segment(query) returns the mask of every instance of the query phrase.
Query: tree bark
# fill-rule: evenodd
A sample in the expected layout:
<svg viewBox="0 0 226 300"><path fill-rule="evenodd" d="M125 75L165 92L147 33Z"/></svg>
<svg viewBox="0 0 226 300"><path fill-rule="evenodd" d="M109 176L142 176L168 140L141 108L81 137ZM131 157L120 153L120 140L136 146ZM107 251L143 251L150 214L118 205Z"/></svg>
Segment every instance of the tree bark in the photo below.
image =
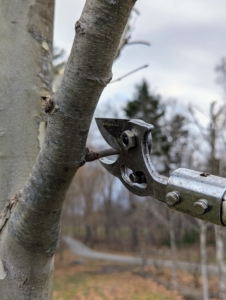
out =
<svg viewBox="0 0 226 300"><path fill-rule="evenodd" d="M61 85L53 98L49 97L46 102L46 110L49 114L45 140L32 171L22 190L15 196L5 208L5 221L1 236L0 252L2 264L0 286L2 300L15 299L52 299L51 284L51 279L53 272L53 256L59 241L60 219L63 201L67 190L75 173L84 162L86 140L92 117L99 98L104 88L111 79L111 69L122 33L134 4L136 0L87 0L81 18L75 25L76 35L70 56ZM29 85L29 77L26 81L22 82L23 88L29 90L34 87ZM26 68L32 68L29 64L25 64ZM22 68L17 70L17 72L22 72ZM42 47L46 47L45 42ZM20 183L17 188L21 188Z"/></svg>
<svg viewBox="0 0 226 300"><path fill-rule="evenodd" d="M178 285L177 282L177 248L176 244L174 228L173 227L174 221L173 224L169 224L170 242L171 252L173 265L172 263L172 273L173 283L173 287L176 291Z"/></svg>
<svg viewBox="0 0 226 300"><path fill-rule="evenodd" d="M216 225L214 225L215 232L216 248L216 258L218 269L218 273L219 291L219 298L220 300L224 300L226 299L225 292L224 270L225 270L224 257L224 245L223 240L224 232L224 228L222 228Z"/></svg>
<svg viewBox="0 0 226 300"><path fill-rule="evenodd" d="M200 228L200 245L201 263L202 282L203 290L203 300L209 300L208 284L207 271L207 262L206 243L206 239L207 223L199 220L198 221Z"/></svg>
<svg viewBox="0 0 226 300"><path fill-rule="evenodd" d="M33 165L39 152L44 128L43 111L43 103L41 96L51 92L52 80L52 46L53 24L54 0L45 0L12 1L0 0L0 38L1 42L0 49L0 60L1 64L0 73L0 176L0 212L1 214L7 200L22 188L31 171Z"/></svg>
<svg viewBox="0 0 226 300"><path fill-rule="evenodd" d="M141 276L145 277L145 268L147 264L147 246L146 248L147 240L147 226L144 226L147 224L143 224L142 229L140 245L140 249L141 263Z"/></svg>

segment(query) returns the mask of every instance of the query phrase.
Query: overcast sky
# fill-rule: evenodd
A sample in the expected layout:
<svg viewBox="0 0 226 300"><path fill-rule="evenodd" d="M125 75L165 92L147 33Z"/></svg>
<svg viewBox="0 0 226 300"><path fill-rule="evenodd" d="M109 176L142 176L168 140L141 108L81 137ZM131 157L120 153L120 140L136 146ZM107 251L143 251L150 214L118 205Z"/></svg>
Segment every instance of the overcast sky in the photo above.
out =
<svg viewBox="0 0 226 300"><path fill-rule="evenodd" d="M140 71L116 83L109 84L102 95L101 102L109 100L117 102L125 103L126 100L131 99L134 92L134 85L140 82L144 77L156 92L162 95L164 99L174 98L185 105L190 102L198 105L207 111L209 103L214 100L222 100L223 94L221 88L215 82L216 75L214 72L214 67L226 53L226 39L225 35L226 27L226 0L138 0L135 7L140 11L140 16L136 20L132 40L144 40L151 43L151 47L144 46L140 45L128 46L124 49L121 56L114 65L113 72L113 80L128 72L136 68L145 64L149 64L149 68ZM62 48L69 54L74 36L74 24L79 18L85 1L81 0L56 0L55 28L54 36L55 46Z"/></svg>

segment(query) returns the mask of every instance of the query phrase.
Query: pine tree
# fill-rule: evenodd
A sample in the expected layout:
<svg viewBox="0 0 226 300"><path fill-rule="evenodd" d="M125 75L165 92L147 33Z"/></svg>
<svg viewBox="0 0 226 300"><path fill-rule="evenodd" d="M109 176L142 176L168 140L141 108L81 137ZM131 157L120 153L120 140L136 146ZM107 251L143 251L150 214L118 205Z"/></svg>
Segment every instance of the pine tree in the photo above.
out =
<svg viewBox="0 0 226 300"><path fill-rule="evenodd" d="M165 175L169 175L172 163L174 168L182 165L184 149L187 145L188 131L184 128L186 124L186 117L178 113L172 113L165 118L167 107L163 102L160 95L156 94L149 90L148 83L144 80L139 84L137 85L134 100L129 101L127 105L124 109L127 117L132 118L137 118L153 125L154 129L152 132L152 150L151 148L152 159L158 171Z"/></svg>
<svg viewBox="0 0 226 300"><path fill-rule="evenodd" d="M165 113L165 105L162 103L160 95L155 94L149 91L149 87L147 82L144 79L141 83L136 86L136 91L134 100L128 102L127 106L124 109L127 117L140 119L144 121L153 125L154 129L152 132L152 149L151 151L153 156L158 156L158 158L161 156L165 156L167 157L171 147L167 137L163 132L161 128L162 119ZM167 162L163 159L161 164L158 165L157 168L160 173L167 174L169 173L170 168Z"/></svg>

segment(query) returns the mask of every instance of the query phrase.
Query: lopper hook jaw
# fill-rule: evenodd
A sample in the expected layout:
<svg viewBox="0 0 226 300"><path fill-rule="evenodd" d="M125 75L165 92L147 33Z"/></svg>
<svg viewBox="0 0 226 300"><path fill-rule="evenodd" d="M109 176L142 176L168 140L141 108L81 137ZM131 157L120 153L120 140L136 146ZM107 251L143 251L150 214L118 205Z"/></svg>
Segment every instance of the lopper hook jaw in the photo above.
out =
<svg viewBox="0 0 226 300"><path fill-rule="evenodd" d="M165 202L166 188L168 178L160 175L155 169L151 161L150 155L151 145L151 132L154 128L153 125L146 123L140 120L110 119L97 118L96 121L99 129L106 142L113 148L120 151L119 157L114 161L105 158L101 158L100 161L106 170L118 178L123 183L125 187L133 193L139 196L151 196L161 201Z"/></svg>

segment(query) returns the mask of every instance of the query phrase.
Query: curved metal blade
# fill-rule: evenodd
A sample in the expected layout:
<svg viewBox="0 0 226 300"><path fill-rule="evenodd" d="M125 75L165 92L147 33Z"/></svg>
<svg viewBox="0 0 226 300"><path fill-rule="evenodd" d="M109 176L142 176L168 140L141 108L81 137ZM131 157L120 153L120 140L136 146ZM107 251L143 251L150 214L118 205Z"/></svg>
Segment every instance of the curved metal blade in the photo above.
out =
<svg viewBox="0 0 226 300"><path fill-rule="evenodd" d="M129 120L125 119L119 119L101 118L97 118L95 119L98 127L103 137L108 144L113 148L117 150L120 150L120 146L118 142L119 139L123 131L123 129L125 125Z"/></svg>
<svg viewBox="0 0 226 300"><path fill-rule="evenodd" d="M104 157L104 158L99 159L100 162L105 169L114 176L119 177L119 166L117 162L118 159L114 160L116 161L110 160L108 159Z"/></svg>

